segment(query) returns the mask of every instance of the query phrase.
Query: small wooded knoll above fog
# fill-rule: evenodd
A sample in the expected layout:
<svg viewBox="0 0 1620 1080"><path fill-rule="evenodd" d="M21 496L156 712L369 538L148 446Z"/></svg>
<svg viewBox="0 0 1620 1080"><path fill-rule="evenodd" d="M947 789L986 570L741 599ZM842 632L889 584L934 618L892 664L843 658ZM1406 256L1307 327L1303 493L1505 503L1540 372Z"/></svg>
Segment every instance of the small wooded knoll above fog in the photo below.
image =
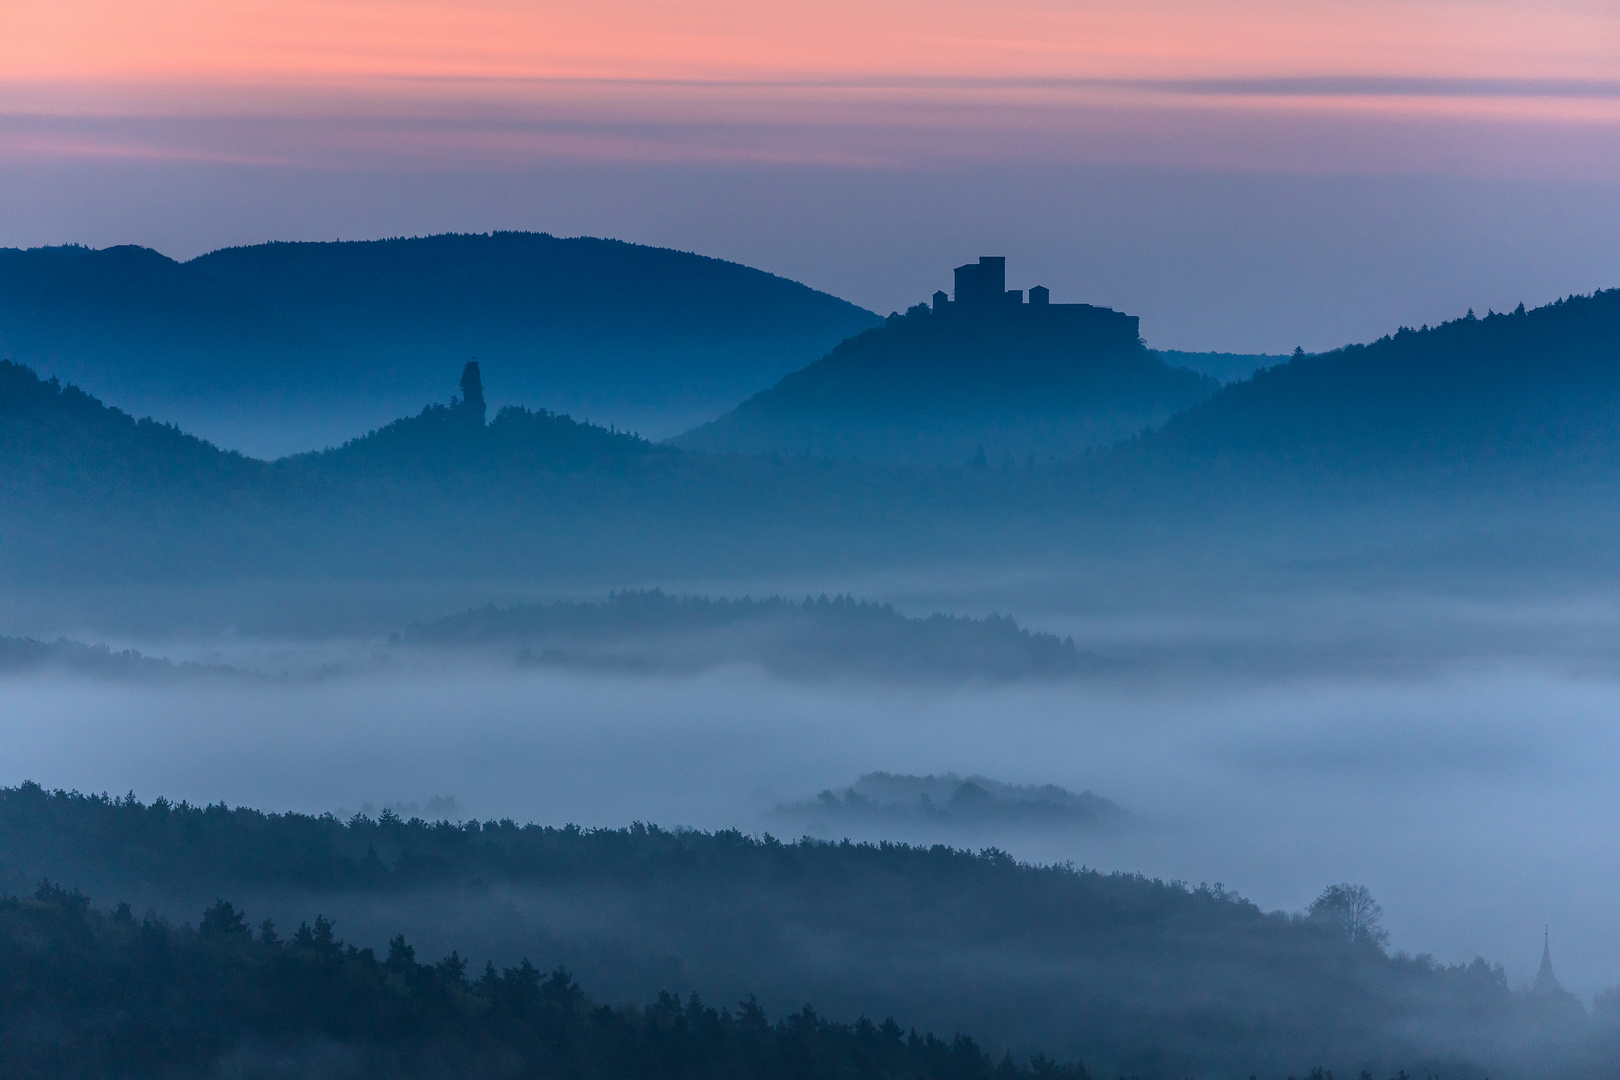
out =
<svg viewBox="0 0 1620 1080"><path fill-rule="evenodd" d="M656 590L618 593L601 603L562 601L505 608L486 607L411 626L351 664L327 661L296 676L278 655L236 666L183 662L64 639L49 642L0 635L0 676L52 672L125 682L230 677L249 679L323 679L345 672L358 673L406 659L477 658L512 669L550 669L632 675L689 674L728 665L755 665L774 676L794 680L857 679L953 684L1060 679L1121 668L1076 649L1072 640L1022 628L1010 617L906 616L889 606L842 597L789 601L670 596Z"/></svg>
<svg viewBox="0 0 1620 1080"><path fill-rule="evenodd" d="M679 597L654 590L616 593L604 603L558 602L478 609L409 627L401 638L403 644L493 651L527 665L652 673L702 670L726 663L755 663L776 675L802 678L834 675L942 679L1003 679L1070 676L1102 666L1098 659L1078 653L1071 640L1021 628L1009 617L970 618L937 614L921 618L905 616L890 606L841 597L803 600Z"/></svg>
<svg viewBox="0 0 1620 1080"><path fill-rule="evenodd" d="M50 671L117 680L144 681L169 681L189 676L233 674L232 669L221 666L184 662L176 664L162 658L147 656L130 649L114 650L104 645L93 645L62 639L48 642L25 638L0 636L0 677L27 672Z"/></svg>
<svg viewBox="0 0 1620 1080"><path fill-rule="evenodd" d="M1602 546L1613 531L1607 495L1620 470L1620 290L1521 312L1458 321L1280 365L1228 387L1132 442L1051 464L917 468L778 457L695 454L549 413L506 407L487 422L482 408L433 406L334 450L266 463L223 451L171 427L139 420L14 364L0 365L0 479L9 538L0 551L0 575L34 581L299 577L438 580L611 574L620 581L699 573L912 564L931 559L1071 558L1079 552L1156 550L1168 559L1187 544L1202 552L1252 544L1279 520L1318 529L1325 552L1400 536L1410 545L1437 545L1505 526Z"/></svg>
<svg viewBox="0 0 1620 1080"><path fill-rule="evenodd" d="M1054 785L1013 785L976 775L964 778L955 774L917 776L875 772L864 775L843 791L823 790L816 798L777 806L776 815L784 821L809 825L817 835L848 826L874 827L916 824L962 825L1013 824L1040 827L1095 827L1125 823L1131 816L1114 802L1088 791L1075 793Z"/></svg>
<svg viewBox="0 0 1620 1080"><path fill-rule="evenodd" d="M508 232L338 243L278 243L223 249L182 264L143 247L0 249L0 354L124 404L243 446L277 452L327 445L398 415L434 395L445 365L476 356L499 385L503 401L540 401L582 415L613 417L622 425L672 432L715 414L879 320L872 313L784 278L723 260L609 240Z"/></svg>
<svg viewBox="0 0 1620 1080"><path fill-rule="evenodd" d="M1606 997L1591 1017L1568 994L1512 994L1499 968L1482 961L1452 967L1385 953L1378 940L1375 906L1354 888L1329 889L1305 916L1267 913L1226 890L1066 867L1024 865L999 852L750 838L735 832L670 832L647 826L595 831L519 824L321 817L52 793L28 785L0 791L0 889L29 893L40 878L187 918L222 896L231 896L253 922L269 917L285 929L335 913L352 940L375 947L404 929L425 957L458 952L473 961L564 963L605 1000L646 1000L671 985L720 1002L756 995L768 1010L798 1009L808 1000L829 1017L854 1017L875 1000L926 1030L974 1032L985 1046L1079 1057L1100 1075L1279 1075L1317 1061L1343 1070L1421 1068L1451 1076L1604 1075L1602 1055L1620 1033L1620 1016Z"/></svg>

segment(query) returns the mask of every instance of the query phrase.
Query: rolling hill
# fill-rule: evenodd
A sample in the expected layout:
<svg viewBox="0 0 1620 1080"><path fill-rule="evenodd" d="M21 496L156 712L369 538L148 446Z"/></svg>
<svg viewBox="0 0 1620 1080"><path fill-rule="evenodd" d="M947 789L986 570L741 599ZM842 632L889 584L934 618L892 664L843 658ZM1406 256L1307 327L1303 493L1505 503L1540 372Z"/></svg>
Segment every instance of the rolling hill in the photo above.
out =
<svg viewBox="0 0 1620 1080"><path fill-rule="evenodd" d="M1215 378L1224 383L1241 381L1249 378L1259 369L1286 362L1291 358L1285 354L1239 354L1219 352L1192 352L1176 350L1154 349L1153 354L1170 366L1189 369Z"/></svg>
<svg viewBox="0 0 1620 1080"><path fill-rule="evenodd" d="M664 573L674 562L719 569L789 558L827 561L853 545L869 549L880 535L914 537L918 513L932 516L961 477L921 475L902 481L879 469L694 455L557 414L507 405L488 421L464 402L431 406L340 446L267 462L225 450L167 424L137 419L75 388L44 380L22 365L0 362L0 575L12 581L87 583L111 580L210 581L256 579L462 580L488 574L565 575L590 566L613 577Z"/></svg>
<svg viewBox="0 0 1620 1080"><path fill-rule="evenodd" d="M1165 364L1140 343L1136 318L1081 304L1024 303L995 284L981 301L959 284L956 302L937 297L933 308L921 304L842 344L820 360L749 399L729 413L673 440L675 446L712 453L770 453L917 464L963 464L982 458L990 462L1062 459L1134 435L1215 392L1217 380Z"/></svg>
<svg viewBox="0 0 1620 1080"><path fill-rule="evenodd" d="M611 587L690 575L914 564L929 560L1126 558L1179 561L1281 553L1319 558L1389 547L1433 551L1489 533L1500 551L1575 550L1606 559L1620 531L1613 491L1620 460L1620 290L1526 311L1457 321L1282 364L1220 391L1144 436L1062 462L926 467L786 456L699 454L547 412L507 406L489 420L466 401L429 407L334 449L266 462L226 451L174 428L112 409L79 390L43 381L21 365L0 365L0 571L10 581L171 580L583 580ZM879 332L905 334L931 314Z"/></svg>
<svg viewBox="0 0 1620 1080"><path fill-rule="evenodd" d="M446 370L476 356L502 393L501 402L540 406L658 435L680 431L819 356L836 342L879 321L863 309L774 275L717 259L614 241L519 232L338 243L276 243L217 251L182 264L144 248L0 250L0 355L234 448L268 457L330 445L412 410L435 394Z"/></svg>
<svg viewBox="0 0 1620 1080"><path fill-rule="evenodd" d="M954 681L1062 678L1100 669L1099 658L1078 652L1071 639L1020 627L1011 617L906 616L889 605L858 601L849 596L810 598L797 602L778 597L734 599L668 595L659 589L615 592L604 604L567 601L476 609L407 628L403 644L479 651L509 658L516 652L523 665L638 672L691 672L737 663L754 663L778 676L797 678L845 677L914 678Z"/></svg>
<svg viewBox="0 0 1620 1080"><path fill-rule="evenodd" d="M0 889L88 905L67 890L84 889L135 910L187 921L223 895L294 940L300 922L339 926L358 943L399 959L402 931L427 958L458 951L478 962L563 964L613 1000L644 999L672 986L715 1002L757 1000L773 1012L812 1004L834 1018L897 1014L938 1031L974 1031L999 1052L1034 1048L1085 1059L1099 1076L1303 1076L1303 1061L1391 1076L1403 1065L1436 1076L1611 1076L1589 1067L1612 1048L1617 1016L1611 1006L1590 1019L1570 995L1514 995L1501 968L1481 959L1450 965L1383 951L1375 927L1356 927L1328 889L1306 915L1265 910L1217 884L1197 886L1063 865L1022 865L1003 851L748 837L738 832L668 831L642 822L621 830L488 822L303 815L48 791L27 783L0 790ZM0 941L9 976L28 956L77 956L12 923ZM85 994L86 1013L107 999ZM786 1066L765 1075L809 1075Z"/></svg>
<svg viewBox="0 0 1620 1080"><path fill-rule="evenodd" d="M1620 290L1609 290L1529 310L1466 316L1435 327L1405 328L1365 345L1353 345L1265 369L1175 417L1153 436L1118 454L1125 467L1206 476L1217 470L1297 479L1350 479L1385 484L1522 484L1537 487L1610 475L1620 463Z"/></svg>

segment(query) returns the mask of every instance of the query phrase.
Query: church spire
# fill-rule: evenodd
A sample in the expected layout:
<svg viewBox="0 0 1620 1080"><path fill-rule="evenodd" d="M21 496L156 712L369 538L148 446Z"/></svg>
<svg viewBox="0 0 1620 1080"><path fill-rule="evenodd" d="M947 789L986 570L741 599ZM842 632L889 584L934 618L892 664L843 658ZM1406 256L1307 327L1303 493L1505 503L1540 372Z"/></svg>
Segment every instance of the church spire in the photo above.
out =
<svg viewBox="0 0 1620 1080"><path fill-rule="evenodd" d="M487 412L481 381L479 364L474 360L465 365L460 382L462 394L458 407L461 413L481 428L485 423Z"/></svg>
<svg viewBox="0 0 1620 1080"><path fill-rule="evenodd" d="M1540 994L1546 994L1559 991L1561 987L1554 972L1550 956L1550 936L1547 927L1544 927L1544 943L1543 954L1538 973L1532 987L1533 992Z"/></svg>

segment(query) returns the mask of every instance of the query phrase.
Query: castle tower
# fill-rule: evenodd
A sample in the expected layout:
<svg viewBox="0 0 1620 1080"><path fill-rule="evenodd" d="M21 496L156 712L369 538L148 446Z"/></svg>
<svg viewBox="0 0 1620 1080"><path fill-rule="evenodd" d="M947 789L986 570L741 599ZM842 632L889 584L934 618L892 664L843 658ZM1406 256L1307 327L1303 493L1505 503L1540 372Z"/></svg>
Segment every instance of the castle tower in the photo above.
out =
<svg viewBox="0 0 1620 1080"><path fill-rule="evenodd" d="M972 263L955 268L955 304L965 311L999 310L1006 302L1005 273L1005 257L981 256L976 264Z"/></svg>
<svg viewBox="0 0 1620 1080"><path fill-rule="evenodd" d="M1548 930L1544 926L1544 945L1543 954L1537 976L1532 986L1532 992L1539 994L1551 994L1562 989L1554 972L1550 958L1549 937Z"/></svg>
<svg viewBox="0 0 1620 1080"><path fill-rule="evenodd" d="M479 365L475 360L465 364L460 383L462 392L459 408L467 418L481 427L486 422L487 408L483 393Z"/></svg>

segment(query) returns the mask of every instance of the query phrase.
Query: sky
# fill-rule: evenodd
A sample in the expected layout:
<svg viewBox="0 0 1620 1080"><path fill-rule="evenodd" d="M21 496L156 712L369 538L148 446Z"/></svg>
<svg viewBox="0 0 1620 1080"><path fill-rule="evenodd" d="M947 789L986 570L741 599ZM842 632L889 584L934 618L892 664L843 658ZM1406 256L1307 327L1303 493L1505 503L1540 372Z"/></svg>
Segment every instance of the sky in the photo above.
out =
<svg viewBox="0 0 1620 1080"><path fill-rule="evenodd" d="M1141 315L1149 344L1170 348L1278 351L1325 348L1482 308L1539 302L1620 282L1620 6L1563 0L1362 2L1042 0L559 3L481 0L397 2L0 1L0 245L143 243L181 259L227 244L518 228L616 237L739 259L887 313L949 285L948 268L980 254L1007 254L1011 287L1048 284L1057 299L1103 303Z"/></svg>

